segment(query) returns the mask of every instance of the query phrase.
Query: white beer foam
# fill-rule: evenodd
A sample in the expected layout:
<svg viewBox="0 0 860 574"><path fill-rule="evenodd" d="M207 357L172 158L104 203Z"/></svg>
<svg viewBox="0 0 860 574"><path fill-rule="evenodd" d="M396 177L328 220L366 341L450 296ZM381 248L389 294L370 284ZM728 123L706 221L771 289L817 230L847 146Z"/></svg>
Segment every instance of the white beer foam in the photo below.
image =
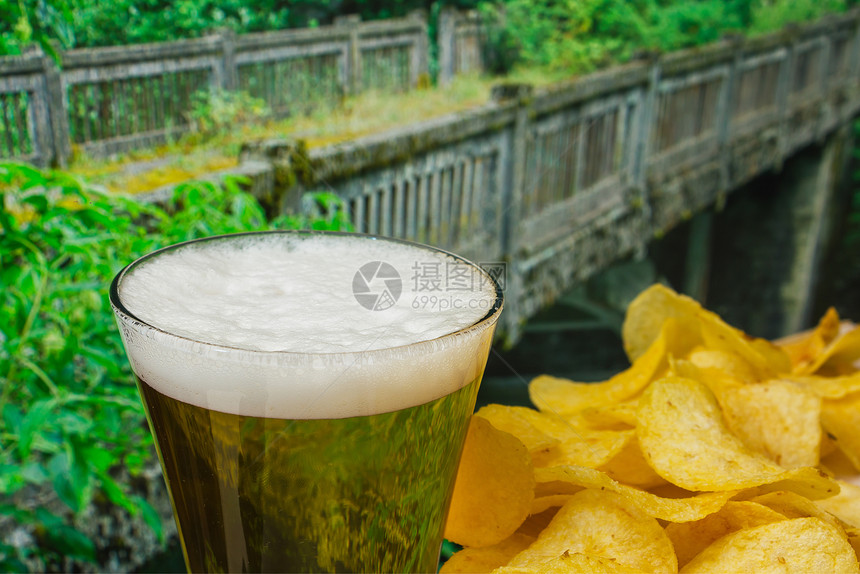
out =
<svg viewBox="0 0 860 574"><path fill-rule="evenodd" d="M495 304L495 286L478 270L447 254L399 242L340 235L301 235L284 233L247 235L192 243L160 253L123 274L118 286L119 301L144 325L120 313L124 341L135 373L156 389L176 399L225 412L281 418L335 418L384 412L421 404L449 393L480 375L494 320L457 333L482 319ZM395 268L403 289L395 304L383 310L368 310L355 299L354 284L358 270L370 262L382 262ZM358 287L366 286L372 294L380 293L390 282L365 275L358 278Z"/></svg>

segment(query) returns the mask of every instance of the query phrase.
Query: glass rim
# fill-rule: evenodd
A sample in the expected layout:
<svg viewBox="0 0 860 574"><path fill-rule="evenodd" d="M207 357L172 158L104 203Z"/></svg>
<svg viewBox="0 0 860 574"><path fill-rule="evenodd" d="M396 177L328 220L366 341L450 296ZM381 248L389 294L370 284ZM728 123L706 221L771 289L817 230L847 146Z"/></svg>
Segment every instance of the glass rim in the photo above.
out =
<svg viewBox="0 0 860 574"><path fill-rule="evenodd" d="M493 276L485 271L481 266L463 257L444 249L422 243L393 237L355 232L316 230L266 230L221 234L188 240L169 245L150 252L136 259L121 269L115 276L110 285L109 292L109 300L118 318L127 319L141 327L179 341L232 353L247 354L251 356L314 357L343 357L383 353L425 345L434 345L496 323L504 306L504 298L502 288ZM281 350L268 350L251 349L209 342L173 333L139 318L124 305L119 294L119 287L124 276L138 266L167 252L197 243L222 240L255 235L335 236L360 238L370 240L401 244L447 255L478 270L492 284L494 291L493 304L486 314L471 324L433 338L374 349L350 351L316 352Z"/></svg>

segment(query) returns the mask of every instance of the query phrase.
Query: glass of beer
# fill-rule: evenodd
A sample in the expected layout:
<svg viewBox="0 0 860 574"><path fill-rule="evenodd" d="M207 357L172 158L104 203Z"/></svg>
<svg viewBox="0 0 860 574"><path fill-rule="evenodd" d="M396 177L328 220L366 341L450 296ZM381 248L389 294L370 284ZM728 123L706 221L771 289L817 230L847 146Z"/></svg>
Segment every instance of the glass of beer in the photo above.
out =
<svg viewBox="0 0 860 574"><path fill-rule="evenodd" d="M457 466L502 302L500 286L480 267L445 251L399 240L357 234L310 232L265 232L220 236L182 243L148 254L123 269L111 284L110 297L130 363L135 374L171 498L187 567L192 572L435 572Z"/></svg>

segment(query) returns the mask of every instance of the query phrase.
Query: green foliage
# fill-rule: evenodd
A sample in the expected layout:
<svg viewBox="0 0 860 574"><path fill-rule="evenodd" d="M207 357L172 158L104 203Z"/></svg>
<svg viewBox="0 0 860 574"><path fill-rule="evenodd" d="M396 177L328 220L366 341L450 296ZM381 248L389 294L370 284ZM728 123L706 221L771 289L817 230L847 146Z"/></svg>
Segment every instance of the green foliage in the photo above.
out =
<svg viewBox="0 0 860 574"><path fill-rule="evenodd" d="M358 14L366 20L404 16L412 10L426 8L429 4L422 0L294 0L288 2L281 0L258 0L251 2L240 0L115 0L108 2L97 0L76 0L78 7L75 13L74 25L78 46L89 47L161 41L200 37L219 28L227 28L239 33L317 26L332 23L336 16L346 14Z"/></svg>
<svg viewBox="0 0 860 574"><path fill-rule="evenodd" d="M726 32L751 30L755 32L769 31L781 27L786 21L808 21L827 13L846 9L845 0L542 0L508 0L482 4L482 12L498 24L487 34L491 53L517 54L519 66L540 67L572 73L582 73L613 62L627 60L637 52L646 51L665 52L716 41Z"/></svg>
<svg viewBox="0 0 860 574"><path fill-rule="evenodd" d="M189 114L189 122L193 131L203 135L209 136L221 133L233 128L238 124L262 120L272 114L263 99L253 97L246 92L240 91L231 92L227 91L200 91L192 95L192 106Z"/></svg>
<svg viewBox="0 0 860 574"><path fill-rule="evenodd" d="M842 12L855 3L851 0L784 0L772 2L756 2L751 11L750 33L762 33L780 28L789 23L801 23L816 19L825 13Z"/></svg>
<svg viewBox="0 0 860 574"><path fill-rule="evenodd" d="M215 234L274 228L349 229L340 201L330 194L314 194L308 201L321 205L318 213L309 217L283 217L269 224L257 200L240 189L240 181L233 179L222 186L198 182L181 185L164 208L98 192L81 180L61 172L46 172L18 164L0 164L0 327L0 492L9 504L0 505L0 515L33 527L37 544L20 556L9 547L0 545L0 570L20 570L21 559L33 552L48 564L63 564L64 557L95 561L95 544L76 528L77 518L93 501L112 503L143 519L161 535L156 511L117 477L138 474L152 458L151 440L107 297L107 286L123 265L150 251L172 243ZM31 488L50 487L68 510L59 516L26 495Z"/></svg>
<svg viewBox="0 0 860 574"><path fill-rule="evenodd" d="M0 55L9 54L19 54L29 45L40 45L46 53L56 56L54 41L62 47L71 47L74 43L73 10L75 0L2 0L0 4Z"/></svg>

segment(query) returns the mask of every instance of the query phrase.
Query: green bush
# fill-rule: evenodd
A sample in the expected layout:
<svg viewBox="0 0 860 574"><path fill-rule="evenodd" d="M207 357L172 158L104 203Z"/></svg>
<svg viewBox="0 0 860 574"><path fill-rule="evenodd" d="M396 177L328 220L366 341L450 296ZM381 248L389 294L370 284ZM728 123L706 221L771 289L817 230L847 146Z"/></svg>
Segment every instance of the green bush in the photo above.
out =
<svg viewBox="0 0 860 574"><path fill-rule="evenodd" d="M157 514L144 498L135 495L117 476L136 476L151 459L151 439L107 297L107 286L121 267L147 252L172 243L215 234L275 228L345 229L349 227L338 199L330 194L314 194L310 200L318 209L312 217L283 216L270 223L255 198L241 190L237 180L228 181L223 187L204 182L181 185L166 206L146 205L95 190L81 180L61 172L45 172L20 164L0 164L0 410L0 494L0 515L32 528L36 543L21 550L0 544L0 570L22 571L26 557L37 557L50 569L64 570L64 558L96 561L96 546L74 526L81 512L93 502L115 504L144 519L160 536L161 526ZM51 488L68 511L56 514L26 495L33 489Z"/></svg>
<svg viewBox="0 0 860 574"><path fill-rule="evenodd" d="M254 97L244 91L200 91L192 95L191 109L188 114L188 118L192 131L205 136L216 135L234 127L238 124L262 120L270 116L271 112L262 99Z"/></svg>
<svg viewBox="0 0 860 574"><path fill-rule="evenodd" d="M801 22L813 20L826 13L844 11L847 5L847 0L525 0L482 2L482 13L496 24L488 28L489 53L506 55L505 62L514 53L517 57L517 65L524 68L538 67L568 73L582 73L632 57L638 51L671 51L716 41L726 32L762 33L779 28L789 21Z"/></svg>

